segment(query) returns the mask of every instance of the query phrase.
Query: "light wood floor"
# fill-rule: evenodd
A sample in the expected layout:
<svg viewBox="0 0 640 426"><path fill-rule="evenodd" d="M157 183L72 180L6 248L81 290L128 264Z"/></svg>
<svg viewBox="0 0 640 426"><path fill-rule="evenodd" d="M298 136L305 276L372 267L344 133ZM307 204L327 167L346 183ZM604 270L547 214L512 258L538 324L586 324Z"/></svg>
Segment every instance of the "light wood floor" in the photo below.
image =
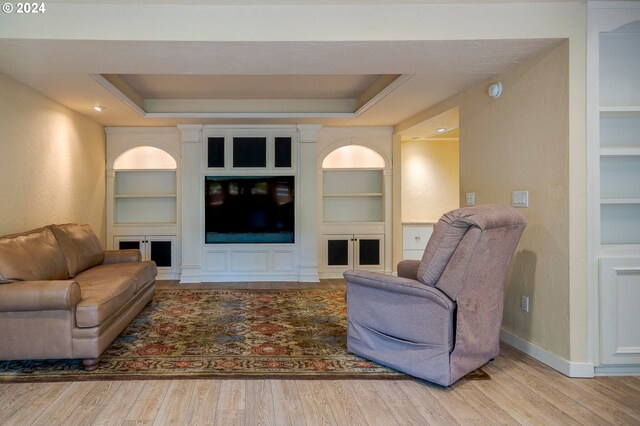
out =
<svg viewBox="0 0 640 426"><path fill-rule="evenodd" d="M503 346L502 354L484 368L492 380L476 381L461 381L449 389L409 380L167 380L0 384L0 425L234 425L428 425L432 424L445 425L518 425L598 425L611 424L640 425L640 377L600 377L592 379L570 379L507 346ZM339 280L323 282L322 287L342 285ZM174 288L176 283L160 283L160 288Z"/></svg>

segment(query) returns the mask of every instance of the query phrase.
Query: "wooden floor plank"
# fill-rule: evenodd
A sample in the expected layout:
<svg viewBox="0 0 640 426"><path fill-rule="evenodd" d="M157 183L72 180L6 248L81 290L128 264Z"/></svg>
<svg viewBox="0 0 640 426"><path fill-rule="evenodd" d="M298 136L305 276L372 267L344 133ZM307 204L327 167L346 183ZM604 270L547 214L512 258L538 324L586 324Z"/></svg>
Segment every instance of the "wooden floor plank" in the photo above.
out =
<svg viewBox="0 0 640 426"><path fill-rule="evenodd" d="M541 375L545 375L550 386L569 396L575 401L585 407L595 412L609 424L637 424L637 420L623 412L620 408L624 408L621 403L604 399L590 389L586 384L587 381L599 382L602 378L588 379L574 379L568 378L531 358L514 350L507 350L514 362L519 362Z"/></svg>
<svg viewBox="0 0 640 426"><path fill-rule="evenodd" d="M563 411L568 415L579 423L584 424L603 424L607 421L601 417L597 413L578 403L568 395L549 385L549 379L545 376L537 374L530 369L525 368L521 365L505 357L500 357L497 361L503 369L523 385L533 390L539 396Z"/></svg>
<svg viewBox="0 0 640 426"><path fill-rule="evenodd" d="M59 397L62 392L69 386L69 383L39 383L33 385L32 390L22 398L22 408L16 408L11 415L3 419L0 415L0 424L15 425L27 425L31 424L40 417L43 412L48 408L52 401Z"/></svg>
<svg viewBox="0 0 640 426"><path fill-rule="evenodd" d="M245 424L250 425L258 425L262 426L271 425L276 425L276 422L271 384L269 380L251 380L246 382Z"/></svg>
<svg viewBox="0 0 640 426"><path fill-rule="evenodd" d="M509 410L499 404L500 403L488 397L476 387L477 381L464 381L455 386L454 392L466 403L474 407L475 411L479 413L486 422L492 425L516 425L519 423L514 417L509 414Z"/></svg>
<svg viewBox="0 0 640 426"><path fill-rule="evenodd" d="M402 391L408 402L415 406L420 412L423 418L431 425L454 425L459 424L455 417L449 413L445 407L441 403L438 398L433 396L427 389L429 385L416 381L397 381L396 383L399 389Z"/></svg>
<svg viewBox="0 0 640 426"><path fill-rule="evenodd" d="M133 381L131 382L121 382L121 386L112 389L111 397L104 405L103 409L95 419L94 426L117 426L123 424L127 416L131 411L138 397L142 390L143 386L142 382Z"/></svg>
<svg viewBox="0 0 640 426"><path fill-rule="evenodd" d="M385 405L391 416L397 419L398 423L404 425L415 425L428 424L427 420L416 406L408 401L403 392L398 385L396 381L370 381L373 387L381 397L381 402Z"/></svg>
<svg viewBox="0 0 640 426"><path fill-rule="evenodd" d="M220 382L213 380L199 380L195 381L193 394L190 401L190 405L187 411L187 417L185 421L185 425L209 425L214 424L216 409L220 393Z"/></svg>
<svg viewBox="0 0 640 426"><path fill-rule="evenodd" d="M71 414L80 404L80 403L87 394L93 391L96 386L96 382L73 382L51 403L33 423L35 425L49 426L56 424L67 424Z"/></svg>
<svg viewBox="0 0 640 426"><path fill-rule="evenodd" d="M271 385L273 398L274 412L277 425L289 425L302 426L307 424L304 416L304 411L299 396L295 381L291 380L272 380Z"/></svg>
<svg viewBox="0 0 640 426"><path fill-rule="evenodd" d="M12 391L7 391L4 395L0 396L0 423L4 422L6 418L10 417L17 409L24 404L30 393L32 393L36 386L35 384L25 383L12 384L8 389L12 389Z"/></svg>
<svg viewBox="0 0 640 426"><path fill-rule="evenodd" d="M336 424L324 390L319 382L312 380L301 380L296 382L298 393L305 418L306 423L308 426Z"/></svg>
<svg viewBox="0 0 640 426"><path fill-rule="evenodd" d="M319 382L324 390L328 403L333 415L334 419L338 425L352 425L356 426L367 425L364 417L348 385L348 381L338 380L324 381Z"/></svg>
<svg viewBox="0 0 640 426"><path fill-rule="evenodd" d="M161 405L168 391L171 381L167 380L152 380L141 382L142 387L131 408L126 416L124 424L140 423L147 424L152 424L158 413Z"/></svg>
<svg viewBox="0 0 640 426"><path fill-rule="evenodd" d="M355 396L355 400L368 424L375 425L400 425L399 421L391 415L376 388L371 381L363 380L355 380L348 382L350 387Z"/></svg>
<svg viewBox="0 0 640 426"><path fill-rule="evenodd" d="M483 367L487 373L491 375L495 382L499 383L508 392L513 395L517 395L520 408L525 409L545 424L580 425L576 420L569 416L562 410L556 407L544 399L539 397L538 394L531 389L522 385L504 370L500 368L499 359L497 359L492 363L490 363Z"/></svg>
<svg viewBox="0 0 640 426"><path fill-rule="evenodd" d="M159 411L154 421L153 425L183 425L187 417L187 413L194 388L194 381L188 380L172 380L160 407Z"/></svg>
<svg viewBox="0 0 640 426"><path fill-rule="evenodd" d="M244 413L246 406L245 402L246 396L246 381L242 380L222 380L220 386L219 395L215 412L215 425L221 425L244 424Z"/></svg>

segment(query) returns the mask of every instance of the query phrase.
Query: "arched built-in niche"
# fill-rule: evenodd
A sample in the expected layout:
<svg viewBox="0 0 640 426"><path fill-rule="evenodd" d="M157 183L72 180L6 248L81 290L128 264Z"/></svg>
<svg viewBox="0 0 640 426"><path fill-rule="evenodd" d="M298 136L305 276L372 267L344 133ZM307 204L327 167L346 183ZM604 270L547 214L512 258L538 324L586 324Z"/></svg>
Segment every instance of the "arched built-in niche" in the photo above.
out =
<svg viewBox="0 0 640 426"><path fill-rule="evenodd" d="M384 222L384 176L385 160L381 155L371 148L361 145L344 145L330 152L322 161L323 174L322 178L323 210L322 218L324 222Z"/></svg>
<svg viewBox="0 0 640 426"><path fill-rule="evenodd" d="M340 276L344 270L352 267L383 272L390 270L390 247L385 241L390 241L390 193L391 186L390 173L390 162L378 150L366 145L367 141L350 139L334 143L325 149L319 157L321 206L320 216L322 233L321 264L321 277L328 278Z"/></svg>
<svg viewBox="0 0 640 426"><path fill-rule="evenodd" d="M322 165L322 169L337 168L374 168L385 169L385 159L377 152L371 148L361 145L344 145L330 152L323 160Z"/></svg>
<svg viewBox="0 0 640 426"><path fill-rule="evenodd" d="M174 128L107 128L106 133L107 245L107 249L135 248L140 250L143 259L155 261L158 268L158 279L179 279L180 240L179 229L180 218L181 158L179 132Z"/></svg>
<svg viewBox="0 0 640 426"><path fill-rule="evenodd" d="M129 149L116 158L113 165L114 170L127 170L136 169L140 170L157 169L163 169L176 170L177 164L175 158L165 151L156 147L146 145L132 148Z"/></svg>

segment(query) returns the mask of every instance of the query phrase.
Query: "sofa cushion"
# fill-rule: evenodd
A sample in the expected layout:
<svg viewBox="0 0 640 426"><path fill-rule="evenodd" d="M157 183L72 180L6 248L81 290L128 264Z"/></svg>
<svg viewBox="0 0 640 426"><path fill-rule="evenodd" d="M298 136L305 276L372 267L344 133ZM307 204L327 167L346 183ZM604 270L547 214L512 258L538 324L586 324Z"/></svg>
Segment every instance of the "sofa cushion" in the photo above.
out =
<svg viewBox="0 0 640 426"><path fill-rule="evenodd" d="M104 258L103 249L99 240L89 225L65 224L61 225L52 225L52 229L57 239L66 260L70 277L75 277L78 273L94 266L102 264Z"/></svg>
<svg viewBox="0 0 640 426"><path fill-rule="evenodd" d="M80 282L87 280L92 280L98 278L103 278L115 276L126 276L131 278L134 283L134 288L136 293L148 283L153 280L157 274L157 269L155 263L151 261L144 261L140 262L133 262L109 264L100 265L87 270L77 275L75 279Z"/></svg>
<svg viewBox="0 0 640 426"><path fill-rule="evenodd" d="M77 327L84 328L94 327L98 326L129 302L135 296L135 286L131 277L123 276L108 276L82 280L77 280L80 286L81 292L81 299L76 308L76 323Z"/></svg>
<svg viewBox="0 0 640 426"><path fill-rule="evenodd" d="M23 233L0 237L0 282L5 283L15 281L62 280L68 279L68 271L64 256L52 231L48 226Z"/></svg>

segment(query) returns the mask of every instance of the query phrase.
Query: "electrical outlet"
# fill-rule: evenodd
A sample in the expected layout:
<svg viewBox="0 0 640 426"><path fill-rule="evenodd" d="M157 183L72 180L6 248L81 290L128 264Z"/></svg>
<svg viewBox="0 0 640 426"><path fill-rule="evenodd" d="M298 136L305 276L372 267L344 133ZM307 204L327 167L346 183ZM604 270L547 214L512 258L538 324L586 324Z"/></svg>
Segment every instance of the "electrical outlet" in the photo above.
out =
<svg viewBox="0 0 640 426"><path fill-rule="evenodd" d="M521 309L525 312L529 312L530 310L530 301L528 296L524 296L523 294L521 301Z"/></svg>

